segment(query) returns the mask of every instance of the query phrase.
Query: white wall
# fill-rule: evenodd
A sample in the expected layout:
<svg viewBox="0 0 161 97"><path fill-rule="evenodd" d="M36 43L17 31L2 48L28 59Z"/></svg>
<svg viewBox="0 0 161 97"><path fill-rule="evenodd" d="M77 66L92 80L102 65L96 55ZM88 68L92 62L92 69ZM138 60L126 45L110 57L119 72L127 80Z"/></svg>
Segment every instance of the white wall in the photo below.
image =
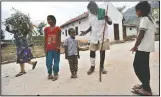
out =
<svg viewBox="0 0 161 97"><path fill-rule="evenodd" d="M75 22L73 24L70 24L64 27L64 28L62 28L62 32L64 32L64 34L62 34L62 41L67 38L69 35L67 36L65 35L65 30L67 30L67 34L68 34L68 30L69 28L74 28L75 29L75 27L78 27L78 35L76 36L76 39L81 32L80 31L84 31L87 30L89 28L89 24L87 18L84 18L84 19L80 20L79 21ZM79 36L79 38L83 38L83 39L88 40L89 36L91 36L88 34L85 37L82 37L82 36L81 37ZM80 21L80 24L79 24L79 21ZM74 24L74 25L73 25Z"/></svg>
<svg viewBox="0 0 161 97"><path fill-rule="evenodd" d="M137 28L135 27L126 27L126 35L129 36L133 35L137 35ZM132 28L132 30L129 29Z"/></svg>
<svg viewBox="0 0 161 97"><path fill-rule="evenodd" d="M107 9L106 8L108 3L108 16L111 17L111 18L113 22L113 24L111 25L108 25L108 33L110 41L114 41L114 26L112 25L116 24L119 24L119 36L120 40L123 40L123 32L122 23L123 15L111 4L113 3L111 3L105 2L107 3L103 3L98 7L103 8ZM89 27L87 18L81 20L81 24L80 25L78 20L76 23L75 21L74 26L71 24L68 25L63 28L62 27L62 32L64 32L64 36L62 33L62 41L68 37L65 36L65 32L66 28L67 30L72 27L75 28L77 25L78 27L78 35L82 32L79 31L84 31L88 29ZM86 34L88 35L82 37L82 36L76 36L76 38L88 40L90 39L90 34Z"/></svg>
<svg viewBox="0 0 161 97"><path fill-rule="evenodd" d="M119 24L119 36L120 40L123 40L123 32L122 21L123 17L122 13L120 13L117 9L112 3L108 2L105 2L99 5L100 9L101 8L107 9L107 4L108 6L108 11L107 16L108 14L109 18L110 16L113 22L112 26L112 28L114 24ZM112 33L110 33L110 40L113 41L114 41L114 31L112 35Z"/></svg>

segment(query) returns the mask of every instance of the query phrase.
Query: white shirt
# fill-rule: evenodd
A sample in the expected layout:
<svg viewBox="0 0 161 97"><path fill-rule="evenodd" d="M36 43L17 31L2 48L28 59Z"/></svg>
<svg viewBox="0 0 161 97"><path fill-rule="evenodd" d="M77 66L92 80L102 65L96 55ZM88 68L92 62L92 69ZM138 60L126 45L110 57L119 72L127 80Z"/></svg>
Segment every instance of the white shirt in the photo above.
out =
<svg viewBox="0 0 161 97"><path fill-rule="evenodd" d="M90 42L94 44L97 44L98 42L102 43L103 35L103 31L105 24L105 19L101 20L98 20L98 19L97 15L94 15L90 13L88 17L90 27L91 25L92 27L92 29L90 37ZM108 38L108 24L106 23L105 33L104 37L104 41L106 41ZM111 18L110 20L112 21Z"/></svg>
<svg viewBox="0 0 161 97"><path fill-rule="evenodd" d="M152 24L151 19L150 21L148 17L142 17L140 21L140 25L139 29L141 30L145 30L144 38L142 40L139 46L138 45L138 49L139 51L152 52L154 51L155 37L155 29L156 31L155 27L154 20Z"/></svg>

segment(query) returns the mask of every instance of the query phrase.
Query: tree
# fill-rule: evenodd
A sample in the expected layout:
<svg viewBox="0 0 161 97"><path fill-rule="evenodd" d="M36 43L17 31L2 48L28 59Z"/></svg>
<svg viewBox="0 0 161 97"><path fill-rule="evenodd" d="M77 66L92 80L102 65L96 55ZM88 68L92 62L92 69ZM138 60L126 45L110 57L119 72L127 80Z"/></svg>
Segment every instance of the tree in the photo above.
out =
<svg viewBox="0 0 161 97"><path fill-rule="evenodd" d="M4 31L2 29L0 33L1 33L1 39L2 41L5 37Z"/></svg>
<svg viewBox="0 0 161 97"><path fill-rule="evenodd" d="M125 10L126 6L125 5L121 7L117 7L118 11L119 10L122 14L124 10Z"/></svg>
<svg viewBox="0 0 161 97"><path fill-rule="evenodd" d="M42 34L43 36L43 31L42 30L44 26L45 28L46 24L45 22L41 22L38 26L37 29L41 36Z"/></svg>

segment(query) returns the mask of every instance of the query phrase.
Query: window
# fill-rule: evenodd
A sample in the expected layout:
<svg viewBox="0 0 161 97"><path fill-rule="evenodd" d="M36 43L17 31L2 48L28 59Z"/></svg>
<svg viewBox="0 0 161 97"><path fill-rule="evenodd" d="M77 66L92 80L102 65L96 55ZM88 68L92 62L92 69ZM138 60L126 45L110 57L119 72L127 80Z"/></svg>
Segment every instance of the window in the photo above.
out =
<svg viewBox="0 0 161 97"><path fill-rule="evenodd" d="M81 24L81 21L79 21L79 24Z"/></svg>
<svg viewBox="0 0 161 97"><path fill-rule="evenodd" d="M65 34L67 37L67 30L65 30Z"/></svg>
<svg viewBox="0 0 161 97"><path fill-rule="evenodd" d="M132 30L132 28L129 29Z"/></svg>
<svg viewBox="0 0 161 97"><path fill-rule="evenodd" d="M61 33L64 34L64 32Z"/></svg>
<svg viewBox="0 0 161 97"><path fill-rule="evenodd" d="M78 35L78 27L75 27L76 35Z"/></svg>

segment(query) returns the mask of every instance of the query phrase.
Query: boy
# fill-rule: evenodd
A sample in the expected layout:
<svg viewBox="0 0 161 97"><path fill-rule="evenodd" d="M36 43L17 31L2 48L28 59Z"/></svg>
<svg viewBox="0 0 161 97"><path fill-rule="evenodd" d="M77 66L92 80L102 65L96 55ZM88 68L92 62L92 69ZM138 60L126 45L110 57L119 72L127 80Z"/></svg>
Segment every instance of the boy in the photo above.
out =
<svg viewBox="0 0 161 97"><path fill-rule="evenodd" d="M149 15L151 7L149 3L146 1L145 1L138 3L135 7L137 16L140 17L141 17L140 23L139 32L136 42L134 46L131 50L132 52L136 51L136 52L133 64L134 68L134 70L137 76L141 82L143 84L139 85L136 85L132 88L134 93L141 95L152 95L152 92L150 86L150 73L149 62L149 58L150 52L152 52L154 51L155 33L155 27L154 22L150 16Z"/></svg>
<svg viewBox="0 0 161 97"><path fill-rule="evenodd" d="M79 53L78 42L79 41L75 40L75 30L72 28L71 27L68 31L68 32L70 36L70 37L66 39L64 43L65 51L65 58L69 60L68 61L70 66L71 75L71 78L77 78L78 64L78 59L76 58L80 58Z"/></svg>
<svg viewBox="0 0 161 97"><path fill-rule="evenodd" d="M57 80L58 78L59 67L60 57L60 50L61 34L61 30L60 28L56 26L56 20L54 16L53 15L49 15L47 18L48 23L50 26L45 28L44 31L45 33L44 48L46 55L46 64L48 71L48 79L53 79L53 81ZM52 75L52 68L53 70L54 74L54 78ZM54 60L54 67L53 64L53 58Z"/></svg>

